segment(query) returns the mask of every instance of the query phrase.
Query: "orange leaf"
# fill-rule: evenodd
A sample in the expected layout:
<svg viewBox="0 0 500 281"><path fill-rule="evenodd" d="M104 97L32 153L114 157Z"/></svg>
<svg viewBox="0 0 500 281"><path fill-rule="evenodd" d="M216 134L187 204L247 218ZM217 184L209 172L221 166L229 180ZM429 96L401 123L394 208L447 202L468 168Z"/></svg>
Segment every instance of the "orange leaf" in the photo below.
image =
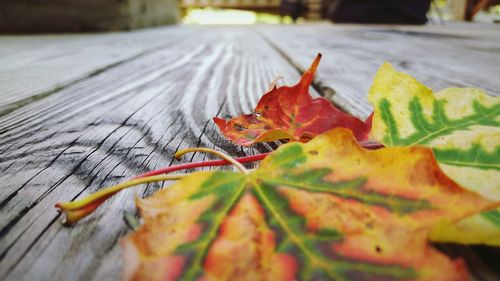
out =
<svg viewBox="0 0 500 281"><path fill-rule="evenodd" d="M371 120L364 122L336 108L327 100L321 97L313 99L308 91L322 54L318 54L308 71L305 72L297 85L291 87L287 86L277 87L275 86L261 98L252 114L241 115L228 121L215 117L214 121L226 138L239 145L247 146L257 142L266 142L281 139L287 139L304 142L308 141L317 135L337 127L347 128L353 131L358 141L366 140L371 126Z"/></svg>
<svg viewBox="0 0 500 281"><path fill-rule="evenodd" d="M432 247L427 240L429 231L442 222L452 222L499 205L462 188L443 174L434 158L432 150L423 147L391 148L369 151L359 146L351 132L345 129L335 129L319 136L306 144L296 142L283 145L261 163L260 167L248 174L217 171L193 173L168 188L159 191L150 198L136 201L145 222L142 227L123 241L125 257L126 280L400 280L468 280L466 267L462 259L452 260Z"/></svg>

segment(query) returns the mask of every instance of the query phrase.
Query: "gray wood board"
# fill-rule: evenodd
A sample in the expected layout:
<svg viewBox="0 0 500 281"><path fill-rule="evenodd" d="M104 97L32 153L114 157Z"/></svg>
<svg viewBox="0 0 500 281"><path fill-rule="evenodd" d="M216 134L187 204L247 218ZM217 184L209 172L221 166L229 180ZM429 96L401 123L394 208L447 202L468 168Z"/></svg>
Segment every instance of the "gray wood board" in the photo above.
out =
<svg viewBox="0 0 500 281"><path fill-rule="evenodd" d="M391 63L396 68L413 76L431 88L438 90L448 87L480 87L492 95L500 95L500 32L480 33L476 35L468 30L462 36L454 29L447 33L442 28L430 33L428 27L416 28L342 26L326 25L305 25L298 28L291 26L269 27L259 29L268 42L273 45L299 69L307 69L316 53L321 52L323 56L315 81L321 91L348 112L366 118L373 110L367 99L367 94L377 69L386 61Z"/></svg>
<svg viewBox="0 0 500 281"><path fill-rule="evenodd" d="M0 36L0 116L27 103L51 94L56 90L96 74L133 58L170 45L175 45L181 36L185 38L190 29L184 28L171 27L144 30L133 32L126 32L102 34L52 35Z"/></svg>
<svg viewBox="0 0 500 281"><path fill-rule="evenodd" d="M251 111L274 77L283 76L282 84L295 84L301 74L299 70L307 67L318 50L292 42L297 52L293 53L278 40L298 39L303 32L311 33L303 43L329 41L309 31L312 27L291 28L256 30L243 27L181 27L140 31L143 41L154 41L160 36L169 37L166 41L130 57L124 56L120 62L67 84L51 94L28 104L0 118L0 180L2 187L0 194L0 280L119 280L121 259L118 240L129 231L122 219L124 211L135 213L133 195L146 196L169 183L150 185L121 192L103 205L93 214L71 228L63 227L59 222L60 217L53 207L56 202L82 198L99 189L122 181L141 172L177 163L172 156L177 149L196 146L217 148L237 157L275 149L276 144L260 144L249 150L233 145L221 137L211 120L214 115L225 117ZM363 84L348 86L347 82L333 81L328 72L334 65L329 57L327 47L323 47L325 55L315 83L321 94L329 94L328 85L340 93L343 87L353 91L368 85ZM29 40L16 42L13 38L10 46L17 46L24 53L18 69L38 64L45 55L36 50L23 49ZM52 37L57 43L45 50L72 48L78 44L65 42L77 37ZM365 106L351 106L348 102L345 107L355 114L366 117ZM363 70L363 59L351 61L362 65L344 65L344 72ZM204 160L208 157L199 153L185 157L184 162ZM94 52L73 56L70 60L92 60ZM16 53L3 45L3 52L9 54L14 62ZM366 65L374 68L378 59L366 60ZM117 45L127 37L110 41ZM86 46L101 45L98 39ZM413 57L408 57L408 65L413 65ZM138 34L130 33L130 38L137 38ZM485 269L477 276L488 274ZM354 102L361 102L362 94ZM353 44L353 39L342 44ZM329 28L319 25L317 29ZM319 94L312 88L313 95Z"/></svg>

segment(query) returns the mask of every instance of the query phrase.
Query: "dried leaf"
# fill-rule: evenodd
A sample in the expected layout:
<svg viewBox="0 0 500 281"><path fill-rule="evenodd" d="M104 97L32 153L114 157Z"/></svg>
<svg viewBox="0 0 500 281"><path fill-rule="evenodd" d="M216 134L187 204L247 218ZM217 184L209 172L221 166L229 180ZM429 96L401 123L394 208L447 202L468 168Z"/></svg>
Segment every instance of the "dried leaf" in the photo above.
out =
<svg viewBox="0 0 500 281"><path fill-rule="evenodd" d="M322 55L318 54L308 71L305 72L297 85L293 86L274 87L260 99L253 113L235 117L228 121L217 117L213 119L225 137L239 145L249 146L257 142L265 142L283 139L305 142L322 133L334 128L341 127L351 129L354 133L358 141L366 140L370 127L370 121L363 122L356 118L343 112L336 108L327 100L321 97L313 99L308 90Z"/></svg>
<svg viewBox="0 0 500 281"><path fill-rule="evenodd" d="M387 148L371 151L360 148L350 130L336 129L315 138L307 144L291 143L282 146L262 162L259 168L247 175L241 173L216 171L195 173L137 203L145 223L138 231L130 235L123 241L125 258L126 280L316 280L468 280L467 272L462 259L451 260L428 244L427 233L435 225L450 223L478 212L499 205L461 188L443 174L436 163L431 150L422 147L404 148Z"/></svg>
<svg viewBox="0 0 500 281"><path fill-rule="evenodd" d="M420 145L431 147L442 170L451 178L462 186L493 200L500 200L500 98L489 96L479 89L467 88L450 88L436 93L407 74L395 71L387 62L379 69L369 93L369 100L375 107L371 136L386 146L407 146ZM455 226L442 227L442 231L432 233L435 241L454 241L500 245L500 212L494 211L467 220ZM482 229L481 235L478 235L478 229Z"/></svg>

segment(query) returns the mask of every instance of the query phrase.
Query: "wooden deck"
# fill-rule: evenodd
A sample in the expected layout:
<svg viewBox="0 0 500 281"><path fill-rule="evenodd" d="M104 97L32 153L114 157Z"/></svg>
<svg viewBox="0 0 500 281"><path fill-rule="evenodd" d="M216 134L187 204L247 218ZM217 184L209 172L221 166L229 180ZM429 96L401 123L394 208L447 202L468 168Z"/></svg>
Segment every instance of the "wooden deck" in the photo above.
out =
<svg viewBox="0 0 500 281"><path fill-rule="evenodd" d="M0 36L0 280L119 280L121 265L120 247L116 242L129 231L122 218L124 212L135 213L134 195L146 196L163 186L155 184L121 192L83 221L70 228L64 227L59 223L60 217L53 206L56 201L81 198L102 187L117 183L139 173L175 163L172 155L177 149L196 146L215 147L235 156L267 151L274 148L275 144L263 144L251 149L242 149L223 139L214 126L211 117L234 115L250 111L273 79L280 75L286 77L280 83L295 83L318 51L324 54L312 92L329 98L343 109L357 116L366 117L373 110L365 98L375 72L384 61L392 62L395 67L411 74L435 89L453 86L481 87L494 96L500 94L500 27L470 26L401 27L395 26L336 26L329 24L296 26L217 27L179 26L143 30L129 33L47 36ZM471 269L476 280L493 280L492 273L478 261ZM196 154L184 161L204 160L206 155ZM471 262L475 258L472 253L467 261Z"/></svg>

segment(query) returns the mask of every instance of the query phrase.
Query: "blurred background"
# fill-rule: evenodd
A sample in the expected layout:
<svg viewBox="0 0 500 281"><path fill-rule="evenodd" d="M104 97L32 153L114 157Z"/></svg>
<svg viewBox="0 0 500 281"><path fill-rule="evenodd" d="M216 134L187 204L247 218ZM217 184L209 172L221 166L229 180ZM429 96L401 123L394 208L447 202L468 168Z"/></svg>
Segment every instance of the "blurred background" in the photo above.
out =
<svg viewBox="0 0 500 281"><path fill-rule="evenodd" d="M139 28L179 23L196 24L288 24L309 22L328 21L339 23L374 23L419 24L431 23L442 24L451 21L469 21L487 23L500 23L500 0L326 0L102 0L98 1L78 0L1 0L0 5L0 33L39 33L129 30Z"/></svg>

